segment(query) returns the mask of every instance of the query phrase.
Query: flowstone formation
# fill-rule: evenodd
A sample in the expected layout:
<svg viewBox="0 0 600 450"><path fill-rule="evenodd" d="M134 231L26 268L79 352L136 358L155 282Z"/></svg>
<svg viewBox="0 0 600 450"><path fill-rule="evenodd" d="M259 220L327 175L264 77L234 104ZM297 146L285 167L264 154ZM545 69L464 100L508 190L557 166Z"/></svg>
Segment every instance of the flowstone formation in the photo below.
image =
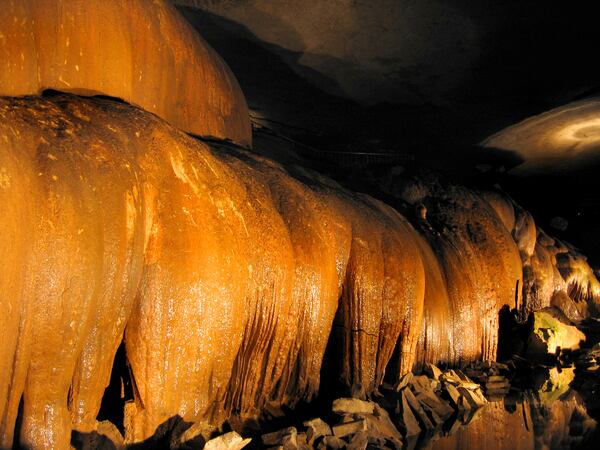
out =
<svg viewBox="0 0 600 450"><path fill-rule="evenodd" d="M251 145L251 127L245 98L235 78L226 64L177 12L168 1L129 0L125 3L121 0L0 0L0 95L9 96L37 95L48 89L83 95L105 95L123 99L165 119L173 125L193 134L231 140L243 146Z"/></svg>
<svg viewBox="0 0 600 450"><path fill-rule="evenodd" d="M126 11L119 2L47 2L2 2L0 51L10 59L0 83L0 155L0 253L4 266L0 279L0 379L0 448L69 448L72 432L91 434L98 428L97 417L119 345L124 345L133 398L123 407L125 438L127 445L172 432L167 425L176 416L200 428L215 429L228 420L236 424L270 410L312 399L322 382L337 381L355 397L372 397L385 380L393 384L415 367L426 362L457 363L497 357L498 311L505 305L526 312L552 305L575 318L597 313L598 283L582 256L538 232L530 216L506 197L408 180L396 209L366 195L348 191L330 179L298 166L286 167L232 144L203 142L183 132L221 137L245 146L249 140L246 104L226 66L195 37L188 37L180 18L162 1L134 1ZM154 74L119 91L111 83L133 66L106 66L104 60L123 56L122 42L147 52L133 72ZM114 18L98 42L78 34L95 15ZM88 57L62 65L62 50L74 48ZM141 31L132 11L148 15L149 32ZM120 97L138 107L111 99L75 96L94 93ZM38 96L47 88L69 90L70 94ZM158 25L169 45L154 47ZM59 45L46 48L38 33L55 38ZM155 98L159 106L154 110L145 100ZM322 371L323 359L336 370ZM399 213L410 206L416 217ZM61 78L71 86L52 84Z"/></svg>

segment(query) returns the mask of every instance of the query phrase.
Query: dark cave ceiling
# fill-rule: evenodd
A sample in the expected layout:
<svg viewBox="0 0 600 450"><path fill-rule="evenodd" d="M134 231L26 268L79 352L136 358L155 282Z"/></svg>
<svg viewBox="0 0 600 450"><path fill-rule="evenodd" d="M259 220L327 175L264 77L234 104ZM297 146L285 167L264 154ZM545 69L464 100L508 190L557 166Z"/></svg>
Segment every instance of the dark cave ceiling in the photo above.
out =
<svg viewBox="0 0 600 450"><path fill-rule="evenodd" d="M312 139L306 133L320 136L319 143L333 149L386 149L416 152L425 155L442 144L447 148L474 144L502 128L530 116L594 93L600 88L600 72L595 60L600 34L594 16L584 2L565 2L437 0L333 0L278 1L268 0L174 0L184 14L232 67L247 96L254 115L275 127L285 127L285 133L305 141Z"/></svg>

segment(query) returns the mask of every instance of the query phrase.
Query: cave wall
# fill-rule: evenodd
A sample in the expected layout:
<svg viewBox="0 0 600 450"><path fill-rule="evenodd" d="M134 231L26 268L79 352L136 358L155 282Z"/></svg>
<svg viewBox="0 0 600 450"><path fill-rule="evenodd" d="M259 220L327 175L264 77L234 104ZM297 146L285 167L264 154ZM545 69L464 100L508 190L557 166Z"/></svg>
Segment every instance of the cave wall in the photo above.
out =
<svg viewBox="0 0 600 450"><path fill-rule="evenodd" d="M319 390L324 355L335 360L339 371L323 373L356 397L373 396L384 379L392 382L425 362L456 364L497 357L498 311L505 305L525 313L551 305L576 321L597 312L598 284L583 255L538 230L531 216L507 198L422 179L401 178L394 208L368 195L353 192L308 169L273 162L226 141L249 146L250 132L246 102L228 68L164 2L134 2L130 12L111 1L95 3L87 15L87 2L6 2L0 12L0 48L5 66L0 82L0 173L0 257L5 265L0 281L0 355L0 447L69 448L71 432L93 433L117 349L124 344L134 398L123 407L126 442L136 443L170 431L163 426L175 417L216 428L225 421L257 418L263 411L310 400ZM81 16L103 21L112 18L99 40L87 39ZM149 32L122 36L141 27L136 14L150 14ZM39 96L48 89L67 90L69 94ZM184 132L217 138L219 142L198 140ZM86 98L71 94L110 96L118 99ZM138 71L149 74L148 81L132 78ZM107 77L108 71L124 75L125 80Z"/></svg>
<svg viewBox="0 0 600 450"><path fill-rule="evenodd" d="M7 212L0 220L2 257L11 269L2 278L2 308L11 313L2 317L1 445L9 447L13 439L35 448L66 448L72 429L91 433L118 346L124 340L134 386L134 400L125 406L127 442L138 442L153 436L161 424L178 415L185 420L217 426L230 417L251 418L265 409L309 399L318 391L322 360L333 329L339 339L329 357L339 359L340 373L328 373L359 398L373 394L385 377L395 380L418 364L431 361L454 364L496 357L499 310L503 305L525 307L517 289L523 273L519 246L502 219L481 195L459 187L426 198L427 184L405 190L404 197L414 203L423 222L412 224L394 209L366 195L353 193L317 173L294 166L283 166L230 145L209 145L187 136L152 114L114 101L63 96L45 98L3 98L0 105L1 201ZM19 415L18 438L12 435Z"/></svg>

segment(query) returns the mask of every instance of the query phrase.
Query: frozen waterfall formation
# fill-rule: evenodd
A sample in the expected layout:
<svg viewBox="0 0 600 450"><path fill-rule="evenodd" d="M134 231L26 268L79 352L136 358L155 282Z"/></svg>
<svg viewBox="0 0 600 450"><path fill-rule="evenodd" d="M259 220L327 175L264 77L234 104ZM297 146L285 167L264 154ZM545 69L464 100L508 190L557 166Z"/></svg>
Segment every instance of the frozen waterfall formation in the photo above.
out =
<svg viewBox="0 0 600 450"><path fill-rule="evenodd" d="M499 314L503 304L526 312L554 305L575 321L597 311L600 287L583 256L537 229L531 216L502 195L404 180L397 187L397 199L417 211L409 217L366 195L349 192L331 180L299 167L285 167L243 149L252 143L247 107L238 84L222 60L195 34L168 3L156 0L132 0L125 9L119 0L1 0L0 19L0 256L3 262L0 285L0 447L68 449L72 430L92 433L118 347L124 342L135 397L124 406L126 439L129 444L147 439L172 416L217 427L229 418L257 417L264 409L308 400L318 392L324 355L338 370L321 376L338 378L355 396L370 396L386 378L392 381L423 362L450 363L496 358ZM210 145L185 133L234 141L239 147ZM103 98L81 97L99 94L121 98L130 104ZM38 96L47 89L68 92L50 97Z"/></svg>

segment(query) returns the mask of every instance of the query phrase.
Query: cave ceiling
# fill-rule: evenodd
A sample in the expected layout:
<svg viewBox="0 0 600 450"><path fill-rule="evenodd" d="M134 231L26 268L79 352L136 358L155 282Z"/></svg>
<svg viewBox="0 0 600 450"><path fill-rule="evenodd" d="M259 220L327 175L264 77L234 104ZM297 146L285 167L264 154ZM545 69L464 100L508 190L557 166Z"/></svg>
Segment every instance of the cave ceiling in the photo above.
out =
<svg viewBox="0 0 600 450"><path fill-rule="evenodd" d="M410 151L429 156L441 153L431 147L472 145L512 123L591 94L600 87L599 72L593 57L600 33L585 2L579 2L577 7L548 3L541 8L538 2L504 1L427 0L423 1L397 0L276 1L264 0L174 0L179 9L229 64L240 81L256 119L265 121L302 140L311 140L303 133L321 134L320 142L329 148Z"/></svg>

